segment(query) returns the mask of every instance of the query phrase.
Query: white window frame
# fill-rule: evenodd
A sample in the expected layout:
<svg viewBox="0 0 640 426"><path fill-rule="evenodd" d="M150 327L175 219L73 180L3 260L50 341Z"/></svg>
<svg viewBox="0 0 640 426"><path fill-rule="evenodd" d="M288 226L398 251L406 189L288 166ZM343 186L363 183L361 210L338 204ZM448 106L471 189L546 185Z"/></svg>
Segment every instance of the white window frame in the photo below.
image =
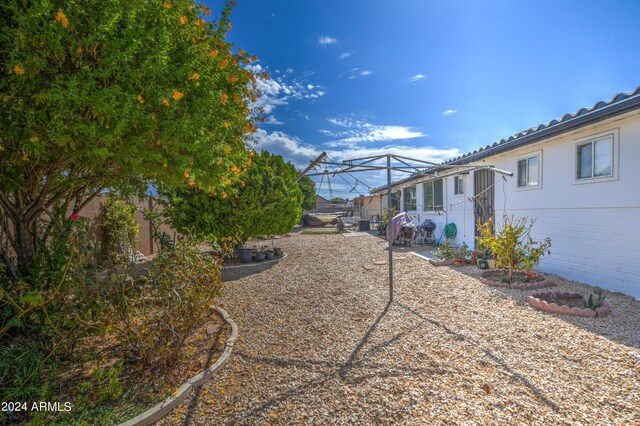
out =
<svg viewBox="0 0 640 426"><path fill-rule="evenodd" d="M516 158L515 170L516 180L516 190L519 191L542 189L543 179L543 160L542 149L537 151L531 152L521 155ZM519 184L520 182L519 169L518 165L521 160L527 160L527 168L528 166L528 160L534 157L538 157L538 184L534 185L520 186Z"/></svg>
<svg viewBox="0 0 640 426"><path fill-rule="evenodd" d="M618 180L619 158L619 128L615 128L607 131L591 135L587 137L581 138L574 141L574 148L572 153L574 160L574 168L573 172L574 178L574 184L587 184L613 181ZM610 136L612 140L612 156L611 175L605 176L593 176L586 178L578 178L579 165L578 152L578 147L591 143L593 146L593 142ZM593 154L593 147L592 150L592 160L591 171L593 172L595 158Z"/></svg>
<svg viewBox="0 0 640 426"><path fill-rule="evenodd" d="M435 212L444 210L445 202L445 178L438 178L422 182L422 211L429 212ZM434 209L428 209L433 206L427 206L425 202L425 194L424 187L427 182L432 182L432 195L433 205ZM435 206L435 181L441 181L442 189L442 206ZM436 207L441 207L441 209L436 209Z"/></svg>
<svg viewBox="0 0 640 426"><path fill-rule="evenodd" d="M454 195L457 196L464 196L465 192L465 186L466 180L464 175L456 175L458 176L454 176ZM459 190L459 185L461 182L461 190Z"/></svg>

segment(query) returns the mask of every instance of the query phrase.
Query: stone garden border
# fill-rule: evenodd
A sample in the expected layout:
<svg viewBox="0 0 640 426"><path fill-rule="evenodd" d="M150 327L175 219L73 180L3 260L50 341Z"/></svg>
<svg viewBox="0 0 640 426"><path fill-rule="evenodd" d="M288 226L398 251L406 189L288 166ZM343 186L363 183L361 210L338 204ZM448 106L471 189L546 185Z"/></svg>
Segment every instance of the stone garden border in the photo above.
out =
<svg viewBox="0 0 640 426"><path fill-rule="evenodd" d="M548 312L573 316L597 318L609 315L611 312L611 304L606 300L602 302L601 306L595 309L586 308L572 307L565 305L561 305L551 302L551 298L554 296L561 299L582 299L581 293L561 292L557 291L555 292L541 292L535 293L527 297L527 302L533 307Z"/></svg>
<svg viewBox="0 0 640 426"><path fill-rule="evenodd" d="M144 426L153 424L167 415L190 395L192 391L199 387L212 377L213 373L220 369L226 362L231 354L234 343L238 336L238 328L236 323L231 319L226 311L219 307L212 306L232 328L231 334L227 340L225 346L223 353L215 363L200 373L194 376L181 385L174 395L166 399L150 409L131 419L120 424L119 426Z"/></svg>
<svg viewBox="0 0 640 426"><path fill-rule="evenodd" d="M478 278L481 282L487 285L497 287L514 289L523 290L532 290L544 288L549 285L550 281L546 276L540 273L536 273L544 278L540 281L529 283L514 283L510 286L508 283L498 282L488 279L482 276ZM493 269L485 272L491 272L500 271L499 269Z"/></svg>

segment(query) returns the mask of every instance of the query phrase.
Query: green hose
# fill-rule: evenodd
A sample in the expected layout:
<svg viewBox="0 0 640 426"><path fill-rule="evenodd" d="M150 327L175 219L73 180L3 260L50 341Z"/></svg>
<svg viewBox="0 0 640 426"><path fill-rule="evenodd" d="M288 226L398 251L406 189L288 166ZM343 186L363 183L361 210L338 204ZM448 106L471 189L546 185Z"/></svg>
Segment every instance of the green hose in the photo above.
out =
<svg viewBox="0 0 640 426"><path fill-rule="evenodd" d="M444 234L447 239L452 239L456 237L457 233L457 228L455 224L453 223L446 224L446 225L444 229Z"/></svg>
<svg viewBox="0 0 640 426"><path fill-rule="evenodd" d="M457 228L455 224L453 223L448 223L450 224L446 224L441 234L441 235L436 244L439 245L442 239L443 235L447 238L445 239L451 239L456 237L457 233Z"/></svg>

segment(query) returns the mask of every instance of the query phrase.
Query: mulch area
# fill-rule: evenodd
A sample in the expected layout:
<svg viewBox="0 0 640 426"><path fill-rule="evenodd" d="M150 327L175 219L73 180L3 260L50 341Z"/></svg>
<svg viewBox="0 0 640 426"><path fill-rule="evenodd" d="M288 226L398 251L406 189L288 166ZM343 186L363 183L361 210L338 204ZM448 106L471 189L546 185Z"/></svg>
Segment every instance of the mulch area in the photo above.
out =
<svg viewBox="0 0 640 426"><path fill-rule="evenodd" d="M188 400L172 412L161 424L378 424L382 423L443 424L477 423L484 424L639 424L640 416L640 301L617 293L605 293L612 306L612 315L597 319L562 316L538 311L527 305L526 296L535 292L485 286L476 278L482 271L473 266L437 267L406 253L396 255L394 303L388 304L386 241L373 237L347 238L343 235L297 235L279 242L289 256L267 269L259 269L252 273L236 271L227 276L223 306L238 324L240 335L227 365ZM556 290L584 292L589 287L553 276Z"/></svg>
<svg viewBox="0 0 640 426"><path fill-rule="evenodd" d="M110 420L113 425L129 419L152 407L172 394L186 381L214 363L221 355L225 347L225 340L231 333L231 328L216 311L212 311L209 321L194 332L187 340L184 346L181 359L175 364L165 370L133 366L125 363L120 380L124 393L121 401L99 410L112 410ZM78 348L73 359L69 359L59 370L64 372L61 389L67 389L67 395L61 395L62 400L73 402L79 391L79 388L89 382L95 382L96 389L98 385L95 379L95 373L101 370L106 371L121 361L116 340L108 336L102 337L93 336L78 343Z"/></svg>

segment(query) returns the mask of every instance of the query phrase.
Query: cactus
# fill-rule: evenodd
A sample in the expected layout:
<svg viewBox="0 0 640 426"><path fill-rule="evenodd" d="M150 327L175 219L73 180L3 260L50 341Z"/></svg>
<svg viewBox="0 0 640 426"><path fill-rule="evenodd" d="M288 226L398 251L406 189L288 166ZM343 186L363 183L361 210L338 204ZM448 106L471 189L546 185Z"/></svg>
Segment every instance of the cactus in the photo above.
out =
<svg viewBox="0 0 640 426"><path fill-rule="evenodd" d="M605 295L602 295L603 291L601 287L594 287L592 292L583 295L583 303L586 308L595 309L601 306L601 305L605 299Z"/></svg>

